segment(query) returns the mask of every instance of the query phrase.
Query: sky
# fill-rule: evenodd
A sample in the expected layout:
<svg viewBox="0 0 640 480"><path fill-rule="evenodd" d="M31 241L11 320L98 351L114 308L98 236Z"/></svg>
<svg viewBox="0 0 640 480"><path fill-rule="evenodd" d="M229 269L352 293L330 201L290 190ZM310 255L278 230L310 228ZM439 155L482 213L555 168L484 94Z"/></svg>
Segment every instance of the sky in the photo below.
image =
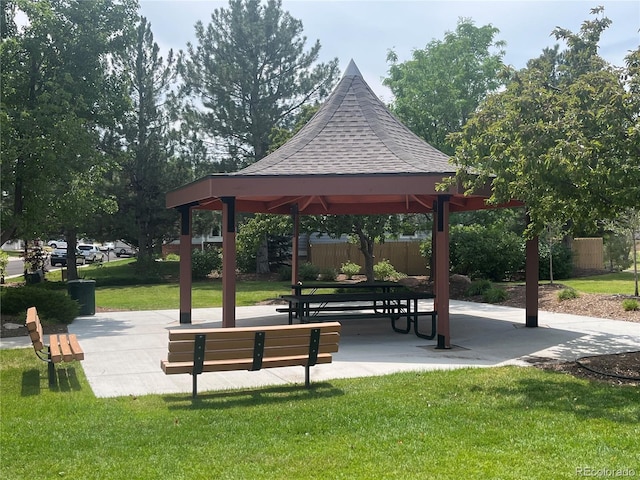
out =
<svg viewBox="0 0 640 480"><path fill-rule="evenodd" d="M509 0L493 1L471 0L282 0L282 9L303 22L303 35L307 37L307 50L318 39L321 45L319 61L325 62L338 57L341 73L345 70L350 60L354 60L365 80L384 102L393 100L390 92L381 82L388 74L389 64L386 59L389 49L397 53L399 62L410 60L413 50L422 49L433 40L442 40L446 31L454 31L460 18L470 18L479 27L490 24L501 31L493 39L506 41L504 62L518 69L524 68L528 60L539 56L544 48L560 43L550 34L558 26L578 33L584 20L592 20L591 9L601 5L612 24L601 37L600 54L608 61L617 66L624 66L624 55L640 46L640 1L636 0L559 0ZM141 13L150 21L155 40L163 50L184 50L188 42L195 42L194 25L198 20L207 25L215 8L228 7L228 1L210 0L141 0Z"/></svg>

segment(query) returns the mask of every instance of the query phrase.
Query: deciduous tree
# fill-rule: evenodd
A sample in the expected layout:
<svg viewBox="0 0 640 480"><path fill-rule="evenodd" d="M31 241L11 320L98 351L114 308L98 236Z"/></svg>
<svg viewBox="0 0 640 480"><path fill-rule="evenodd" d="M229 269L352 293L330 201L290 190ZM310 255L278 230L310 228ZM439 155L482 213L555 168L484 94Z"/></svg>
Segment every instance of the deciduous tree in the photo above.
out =
<svg viewBox="0 0 640 480"><path fill-rule="evenodd" d="M580 32L575 33L559 28L554 31L556 38L566 42L568 48L560 53L559 47L545 50L539 58L529 61L525 69L513 73L506 89L487 98L460 133L451 136L456 145L455 160L465 171L471 169L477 176L470 177L461 171L459 176L471 190L490 181L492 188L491 201L499 203L514 198L525 201L531 220L529 234L539 234L551 223L582 225L617 216L628 207L637 207L640 196L640 48L628 55L626 69L608 65L597 53L600 35L611 24L599 8L591 10L596 20L583 22Z"/></svg>
<svg viewBox="0 0 640 480"><path fill-rule="evenodd" d="M471 19L460 19L454 32L446 32L443 40L431 40L424 49L414 49L411 60L399 63L395 51L388 51L387 60L390 64L389 75L383 83L390 88L395 98L392 107L393 112L415 133L436 148L450 155L453 151L446 139L448 133L459 131L487 94L496 91L502 84L500 73L504 67L502 63L504 42L495 40L499 30L491 25L476 27Z"/></svg>

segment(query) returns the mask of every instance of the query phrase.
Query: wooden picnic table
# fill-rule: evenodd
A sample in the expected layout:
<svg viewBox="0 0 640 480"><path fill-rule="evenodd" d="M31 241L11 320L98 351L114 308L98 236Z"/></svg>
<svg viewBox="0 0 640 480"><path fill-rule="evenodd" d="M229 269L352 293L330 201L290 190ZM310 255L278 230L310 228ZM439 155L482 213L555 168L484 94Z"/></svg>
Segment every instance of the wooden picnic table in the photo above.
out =
<svg viewBox="0 0 640 480"><path fill-rule="evenodd" d="M320 282L304 283L300 282L290 286L294 295L301 295L304 290L310 290L309 294L313 294L320 289L327 289L332 288L338 290L349 290L354 289L372 291L372 292L379 291L386 293L399 289L406 290L405 286L396 282L386 281L366 282L360 281L362 282Z"/></svg>
<svg viewBox="0 0 640 480"><path fill-rule="evenodd" d="M293 320L296 316L301 323L314 322L325 320L340 320L354 318L376 318L383 317L390 318L392 329L399 333L409 333L413 327L415 334L419 337L427 339L434 339L436 331L436 318L437 314L436 310L420 311L418 301L434 298L432 294L407 290L379 291L359 291L335 293L281 295L289 304L288 312L289 324L293 324ZM431 315L432 324L431 333L427 334L420 332L418 325L420 315ZM406 327L399 327L396 322L402 318L406 318ZM331 286L336 287L335 283Z"/></svg>

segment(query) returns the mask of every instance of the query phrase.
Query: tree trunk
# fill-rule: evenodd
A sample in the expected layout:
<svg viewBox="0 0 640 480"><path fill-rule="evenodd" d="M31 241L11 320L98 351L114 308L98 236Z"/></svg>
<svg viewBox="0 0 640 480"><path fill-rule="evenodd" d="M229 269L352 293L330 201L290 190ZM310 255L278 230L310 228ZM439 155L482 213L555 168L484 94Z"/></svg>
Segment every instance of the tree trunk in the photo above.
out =
<svg viewBox="0 0 640 480"><path fill-rule="evenodd" d="M259 248L258 248L256 260L256 274L266 274L270 273L269 262L269 255L267 237L265 236L262 241Z"/></svg>
<svg viewBox="0 0 640 480"><path fill-rule="evenodd" d="M77 235L75 229L69 229L66 233L65 238L67 242L67 280L74 280L78 279L78 271L76 261L76 257Z"/></svg>
<svg viewBox="0 0 640 480"><path fill-rule="evenodd" d="M372 282L375 280L374 271L374 263L375 259L374 252L374 240L365 235L365 233L360 229L358 229L357 234L359 239L360 247L360 251L363 253L365 262L365 273L367 282Z"/></svg>
<svg viewBox="0 0 640 480"><path fill-rule="evenodd" d="M550 283L552 286L554 282L553 271L553 246L554 245L550 244L549 259L549 271L550 279Z"/></svg>

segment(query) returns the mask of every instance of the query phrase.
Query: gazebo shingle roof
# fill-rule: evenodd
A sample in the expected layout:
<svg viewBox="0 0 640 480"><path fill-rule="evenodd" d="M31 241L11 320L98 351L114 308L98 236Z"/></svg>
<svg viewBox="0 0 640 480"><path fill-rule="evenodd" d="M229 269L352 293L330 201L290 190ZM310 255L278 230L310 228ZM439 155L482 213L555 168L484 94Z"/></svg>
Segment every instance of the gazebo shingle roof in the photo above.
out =
<svg viewBox="0 0 640 480"><path fill-rule="evenodd" d="M376 96L364 80L360 72L352 60L338 85L316 114L298 133L279 149L252 165L236 173L243 176L254 175L325 175L435 173L453 174L456 170L449 162L449 157L433 147L414 134L397 119Z"/></svg>

